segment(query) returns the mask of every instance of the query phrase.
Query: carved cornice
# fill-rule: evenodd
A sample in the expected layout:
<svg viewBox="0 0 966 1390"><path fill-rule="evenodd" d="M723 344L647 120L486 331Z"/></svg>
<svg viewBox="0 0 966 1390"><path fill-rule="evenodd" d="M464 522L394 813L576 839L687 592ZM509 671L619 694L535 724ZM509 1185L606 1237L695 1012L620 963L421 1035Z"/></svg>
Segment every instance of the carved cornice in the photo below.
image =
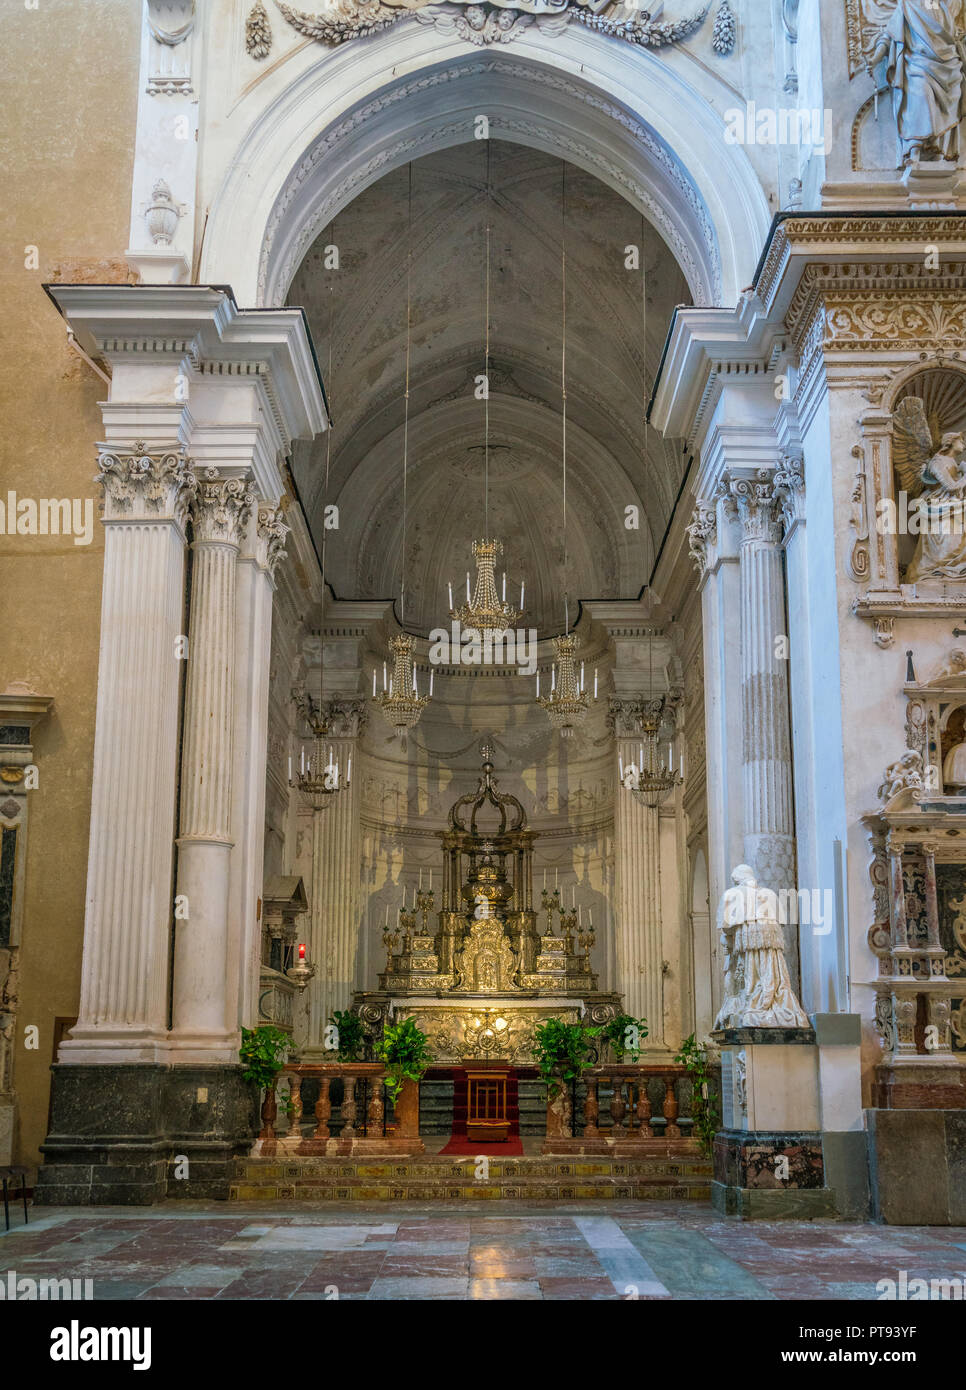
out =
<svg viewBox="0 0 966 1390"><path fill-rule="evenodd" d="M367 701L363 699L326 699L321 702L321 712L328 725L327 737L338 738L357 738L363 731L367 724L369 710Z"/></svg>
<svg viewBox="0 0 966 1390"><path fill-rule="evenodd" d="M241 477L222 478L216 469L208 468L199 483L192 510L192 516L196 543L239 545L246 525L256 500L248 479Z"/></svg>
<svg viewBox="0 0 966 1390"><path fill-rule="evenodd" d="M143 441L136 441L129 452L116 452L104 445L100 446L97 472L94 481L103 485L105 501L105 521L138 520L154 515L159 519L174 519L182 528L186 522L188 508L197 490L197 480L183 448L156 451L152 452Z"/></svg>

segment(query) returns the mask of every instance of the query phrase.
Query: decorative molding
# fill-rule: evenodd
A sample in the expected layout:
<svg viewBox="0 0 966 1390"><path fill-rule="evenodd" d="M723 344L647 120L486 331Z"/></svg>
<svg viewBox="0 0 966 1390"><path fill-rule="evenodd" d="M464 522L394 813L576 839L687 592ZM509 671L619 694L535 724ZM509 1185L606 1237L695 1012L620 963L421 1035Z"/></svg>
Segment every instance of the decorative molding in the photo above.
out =
<svg viewBox="0 0 966 1390"><path fill-rule="evenodd" d="M195 22L195 0L147 0L147 23L152 42L150 71L146 91L150 96L184 96L193 94L190 71L191 55L191 39Z"/></svg>
<svg viewBox="0 0 966 1390"><path fill-rule="evenodd" d="M216 469L208 467L199 483L194 499L192 510L195 543L208 544L224 544L238 546L256 500L248 479L241 477L222 478Z"/></svg>
<svg viewBox="0 0 966 1390"><path fill-rule="evenodd" d="M260 546L264 548L264 566L273 579L278 565L287 555L284 546L285 538L292 529L284 523L284 513L281 508L267 507L259 507L257 517L257 534Z"/></svg>
<svg viewBox="0 0 966 1390"><path fill-rule="evenodd" d="M644 207L650 219L670 246L687 279L694 303L721 303L721 258L712 222L697 189L666 147L639 121L618 104L579 87L560 74L533 69L531 65L494 57L481 71L506 76L564 94L599 111L627 131L676 188L701 234L711 270L710 284L663 206L611 161L603 161L598 153L574 140L564 141L549 127L491 118L491 135L496 139L502 129L510 129L551 148L561 148L606 175L605 181L624 190L628 200ZM460 65L411 79L366 103L323 134L309 150L278 197L267 223L258 274L258 303L266 303L272 248L294 200L319 164L370 118L418 93L481 74L479 63ZM404 139L377 154L341 181L305 222L272 277L273 290L288 285L313 241L332 219L333 211L352 199L378 172L437 148L441 137L467 131L466 119L415 138Z"/></svg>
<svg viewBox="0 0 966 1390"><path fill-rule="evenodd" d="M758 540L776 543L780 540L774 470L759 469L750 471L728 471L722 475L722 486L728 500L735 508L745 542Z"/></svg>
<svg viewBox="0 0 966 1390"><path fill-rule="evenodd" d="M780 509L787 538L797 525L804 522L806 509L805 500L804 457L800 454L787 454L783 454L773 475L774 495Z"/></svg>
<svg viewBox="0 0 966 1390"><path fill-rule="evenodd" d="M499 0L471 3L467 0L436 4L420 0L381 0L369 4L340 0L326 13L308 13L276 0L277 9L288 24L304 37L332 47L385 30L410 17L479 46L510 42L534 24L543 33L554 35L563 31L572 20L607 36L654 50L669 48L691 36L704 24L711 3L685 19L659 21L647 10L632 18L610 18L602 11L612 7L608 0L592 0L589 5L576 4L574 0L516 0L512 7ZM725 57L735 49L736 25L727 0L722 0L715 22L712 43L716 52Z"/></svg>
<svg viewBox="0 0 966 1390"><path fill-rule="evenodd" d="M695 507L691 521L685 529L689 540L689 555L694 562L702 579L710 567L710 552L717 542L717 520L715 506L699 501Z"/></svg>
<svg viewBox="0 0 966 1390"><path fill-rule="evenodd" d="M130 453L115 453L103 445L99 447L98 470L93 480L103 486L105 495L105 521L119 520L133 513L136 504L140 513L153 511L175 520L183 527L187 519L189 505L197 490L197 480L182 448L151 453L144 441L135 441Z"/></svg>
<svg viewBox="0 0 966 1390"><path fill-rule="evenodd" d="M270 53L273 40L268 14L261 0L257 0L247 17L245 27L245 36L246 50L251 58L257 61L265 59Z"/></svg>

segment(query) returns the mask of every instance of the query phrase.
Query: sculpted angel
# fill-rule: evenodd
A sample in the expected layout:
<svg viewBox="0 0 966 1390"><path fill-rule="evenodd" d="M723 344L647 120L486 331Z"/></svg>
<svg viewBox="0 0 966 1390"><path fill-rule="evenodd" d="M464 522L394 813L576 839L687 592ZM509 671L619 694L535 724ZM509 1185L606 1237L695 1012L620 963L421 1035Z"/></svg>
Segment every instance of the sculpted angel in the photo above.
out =
<svg viewBox="0 0 966 1390"><path fill-rule="evenodd" d="M966 578L966 472L963 467L966 441L962 432L949 430L940 437L937 448L923 400L918 397L906 397L893 413L893 462L899 486L912 499L918 499L919 540L915 554L904 578L909 583L928 578Z"/></svg>
<svg viewBox="0 0 966 1390"><path fill-rule="evenodd" d="M885 62L885 82L892 89L898 136L898 162L901 168L912 162L942 160L959 162L961 124L966 114L966 0L897 0L889 22L879 34L866 62L869 73L876 80L875 67Z"/></svg>

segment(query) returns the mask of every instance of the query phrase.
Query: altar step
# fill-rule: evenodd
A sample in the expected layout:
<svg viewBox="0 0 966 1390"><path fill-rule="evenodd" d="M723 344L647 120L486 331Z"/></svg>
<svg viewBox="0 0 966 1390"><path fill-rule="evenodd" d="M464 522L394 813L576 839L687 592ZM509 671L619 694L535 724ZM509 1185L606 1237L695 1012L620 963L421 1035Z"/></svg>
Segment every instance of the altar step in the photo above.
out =
<svg viewBox="0 0 966 1390"><path fill-rule="evenodd" d="M308 1201L312 1202L494 1200L598 1200L603 1199L710 1200L711 1164L685 1141L670 1146L683 1151L631 1158L595 1157L489 1157L489 1172L484 1180L476 1179L477 1159L426 1154L417 1158L356 1161L337 1158L250 1158L237 1160L230 1188L230 1201Z"/></svg>

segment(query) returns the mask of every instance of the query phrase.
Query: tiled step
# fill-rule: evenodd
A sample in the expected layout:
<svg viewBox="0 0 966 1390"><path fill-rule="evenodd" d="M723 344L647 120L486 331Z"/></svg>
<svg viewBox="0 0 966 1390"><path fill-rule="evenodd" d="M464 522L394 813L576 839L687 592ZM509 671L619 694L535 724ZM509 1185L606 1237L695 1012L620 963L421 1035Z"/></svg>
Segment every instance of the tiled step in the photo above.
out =
<svg viewBox="0 0 966 1390"><path fill-rule="evenodd" d="M490 1199L573 1200L609 1198L667 1200L710 1200L711 1165L696 1154L675 1159L653 1158L618 1160L607 1158L562 1159L546 1158L491 1159L486 1179L476 1179L476 1160L437 1156L382 1162L355 1162L336 1159L304 1159L297 1162L253 1159L238 1160L229 1198L238 1201L280 1200L341 1201Z"/></svg>

